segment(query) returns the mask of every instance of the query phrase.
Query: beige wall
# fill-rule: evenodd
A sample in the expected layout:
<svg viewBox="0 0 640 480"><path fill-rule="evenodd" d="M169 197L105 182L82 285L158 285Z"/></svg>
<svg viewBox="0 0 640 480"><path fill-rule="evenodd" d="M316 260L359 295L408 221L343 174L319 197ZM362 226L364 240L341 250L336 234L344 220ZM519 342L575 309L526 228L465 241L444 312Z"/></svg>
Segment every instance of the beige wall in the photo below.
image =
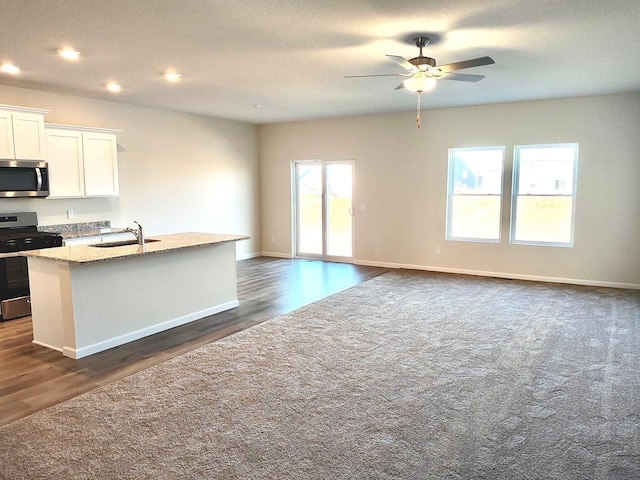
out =
<svg viewBox="0 0 640 480"><path fill-rule="evenodd" d="M245 257L260 251L259 170L257 144L257 127L250 124L111 102L9 87L0 86L0 103L52 110L45 118L46 122L119 129L123 131L118 136L120 197L116 198L78 199L0 199L0 212L21 211L37 211L40 224L110 220L115 227L133 226L133 219L144 225L147 235L189 231L246 234L253 236L251 241L237 242L238 257ZM67 209L74 209L74 220L66 220Z"/></svg>
<svg viewBox="0 0 640 480"><path fill-rule="evenodd" d="M491 105L423 111L422 128L417 130L413 113L347 118L260 126L259 133L262 194L262 251L280 255L292 254L291 199L291 161L317 159L329 160L354 159L356 163L355 198L355 263L414 267L447 271L493 274L516 278L556 279L617 286L640 286L640 93L632 94ZM514 144L578 142L580 150L574 248L509 245L509 219L512 155ZM448 147L505 145L505 193L500 244L444 241ZM367 211L358 209L361 202L367 202ZM441 255L435 255L435 246L441 247Z"/></svg>

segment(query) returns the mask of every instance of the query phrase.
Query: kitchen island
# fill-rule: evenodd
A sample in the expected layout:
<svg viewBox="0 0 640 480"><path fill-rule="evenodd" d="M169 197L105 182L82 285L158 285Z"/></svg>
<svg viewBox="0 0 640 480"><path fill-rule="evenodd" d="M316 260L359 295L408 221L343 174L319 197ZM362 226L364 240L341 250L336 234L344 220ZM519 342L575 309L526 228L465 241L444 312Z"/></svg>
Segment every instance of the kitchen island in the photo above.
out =
<svg viewBox="0 0 640 480"><path fill-rule="evenodd" d="M196 233L183 233L155 236L142 246L138 245L106 246L84 245L34 250L22 253L28 258L34 343L62 352L66 356L77 359L238 306L236 268L235 242L251 238L243 235Z"/></svg>

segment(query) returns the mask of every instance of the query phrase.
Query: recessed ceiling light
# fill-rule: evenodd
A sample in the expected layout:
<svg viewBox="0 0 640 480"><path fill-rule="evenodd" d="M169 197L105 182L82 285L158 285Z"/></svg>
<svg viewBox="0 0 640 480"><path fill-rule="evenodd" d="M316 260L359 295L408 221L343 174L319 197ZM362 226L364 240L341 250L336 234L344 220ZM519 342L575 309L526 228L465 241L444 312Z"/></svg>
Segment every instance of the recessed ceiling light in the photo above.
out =
<svg viewBox="0 0 640 480"><path fill-rule="evenodd" d="M0 70L4 73L6 73L14 75L19 73L20 69L20 68L15 65L11 63L4 63L0 66Z"/></svg>
<svg viewBox="0 0 640 480"><path fill-rule="evenodd" d="M119 84L110 82L106 84L106 87L110 92L115 93L119 92L122 90L122 86Z"/></svg>
<svg viewBox="0 0 640 480"><path fill-rule="evenodd" d="M181 74L176 72L170 71L166 71L163 75L166 80L170 82L176 82L180 80L181 78Z"/></svg>
<svg viewBox="0 0 640 480"><path fill-rule="evenodd" d="M255 109L259 109L263 106L259 104L252 104L251 107Z"/></svg>
<svg viewBox="0 0 640 480"><path fill-rule="evenodd" d="M74 61L78 59L80 55L80 52L71 48L65 48L57 50L57 51L60 57L61 57L67 60Z"/></svg>

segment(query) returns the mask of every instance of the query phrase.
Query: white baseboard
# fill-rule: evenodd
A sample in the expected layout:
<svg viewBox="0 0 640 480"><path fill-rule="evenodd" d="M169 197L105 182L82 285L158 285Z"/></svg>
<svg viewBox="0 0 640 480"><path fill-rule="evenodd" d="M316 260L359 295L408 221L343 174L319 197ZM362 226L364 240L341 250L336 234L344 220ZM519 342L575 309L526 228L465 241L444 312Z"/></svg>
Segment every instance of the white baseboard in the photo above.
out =
<svg viewBox="0 0 640 480"><path fill-rule="evenodd" d="M76 349L68 347L63 347L62 353L66 356L77 359L90 355L157 333L203 318L207 316L216 314L239 306L239 301L235 300L202 310L157 324L132 332L93 344ZM57 347L53 349L60 351Z"/></svg>
<svg viewBox="0 0 640 480"><path fill-rule="evenodd" d="M614 288L640 290L640 284L583 279L545 276L512 273L508 272L496 272L432 266L363 260L354 258L350 263L357 265L381 267L395 269L407 269L448 273L469 275L502 278L516 280L535 281L551 283L559 283ZM258 256L262 256L291 259L296 257L290 254L285 254L277 252L261 252Z"/></svg>
<svg viewBox="0 0 640 480"><path fill-rule="evenodd" d="M236 259L237 261L249 259L259 257L263 255L261 252L255 252L253 253L245 254L237 256Z"/></svg>
<svg viewBox="0 0 640 480"><path fill-rule="evenodd" d="M32 340L32 343L40 346L44 347L63 353L63 349L59 347L57 347L47 344L47 343L35 340Z"/></svg>
<svg viewBox="0 0 640 480"><path fill-rule="evenodd" d="M289 254L285 254L276 252L263 252L262 251L261 256L273 257L280 258L285 258L289 259L294 258L293 255Z"/></svg>
<svg viewBox="0 0 640 480"><path fill-rule="evenodd" d="M520 274L505 272L498 272L473 270L409 264L405 264L359 260L354 259L353 263L359 265L380 267L398 269L407 269L449 273L502 278L516 280L535 281L551 283L559 283L613 288L640 290L640 285L636 284L595 280L556 277Z"/></svg>

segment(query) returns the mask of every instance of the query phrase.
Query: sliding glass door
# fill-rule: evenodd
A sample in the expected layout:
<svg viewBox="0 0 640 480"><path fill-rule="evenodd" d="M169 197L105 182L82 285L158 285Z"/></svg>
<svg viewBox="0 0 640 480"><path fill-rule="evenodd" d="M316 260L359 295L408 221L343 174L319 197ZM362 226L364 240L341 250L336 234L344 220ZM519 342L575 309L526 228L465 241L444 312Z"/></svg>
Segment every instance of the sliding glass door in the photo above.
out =
<svg viewBox="0 0 640 480"><path fill-rule="evenodd" d="M353 235L353 209L352 205L353 185L353 162L330 162L314 161L312 162L296 162L294 170L295 180L295 207L296 255L303 257L317 257L327 259L346 259L352 257Z"/></svg>

